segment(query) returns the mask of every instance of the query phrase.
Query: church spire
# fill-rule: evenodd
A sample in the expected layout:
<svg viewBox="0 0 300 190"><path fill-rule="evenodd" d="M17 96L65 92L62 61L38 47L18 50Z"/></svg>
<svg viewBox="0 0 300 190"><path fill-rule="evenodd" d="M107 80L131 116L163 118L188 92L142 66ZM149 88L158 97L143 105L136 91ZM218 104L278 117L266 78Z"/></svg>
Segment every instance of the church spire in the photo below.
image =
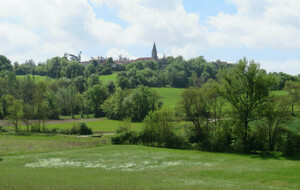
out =
<svg viewBox="0 0 300 190"><path fill-rule="evenodd" d="M153 46L152 53L152 58L156 60L158 59L156 46L155 41Z"/></svg>

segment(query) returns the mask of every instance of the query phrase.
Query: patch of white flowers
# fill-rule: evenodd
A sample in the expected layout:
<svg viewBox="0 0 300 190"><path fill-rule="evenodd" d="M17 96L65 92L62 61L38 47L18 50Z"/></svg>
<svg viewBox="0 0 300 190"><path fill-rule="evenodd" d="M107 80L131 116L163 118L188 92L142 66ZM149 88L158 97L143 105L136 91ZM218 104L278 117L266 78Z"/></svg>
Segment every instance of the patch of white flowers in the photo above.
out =
<svg viewBox="0 0 300 190"><path fill-rule="evenodd" d="M61 158L50 158L48 159L39 159L37 162L25 164L25 167L38 168L53 168L70 167L93 168L102 168L108 170L134 171L140 171L152 169L166 169L179 166L196 166L196 165L204 167L209 167L213 165L214 164L209 163L195 162L190 162L182 160L178 161L172 161L150 160L144 160L140 161L132 162L113 162L110 160L104 161L106 160L100 159L93 161L74 161Z"/></svg>

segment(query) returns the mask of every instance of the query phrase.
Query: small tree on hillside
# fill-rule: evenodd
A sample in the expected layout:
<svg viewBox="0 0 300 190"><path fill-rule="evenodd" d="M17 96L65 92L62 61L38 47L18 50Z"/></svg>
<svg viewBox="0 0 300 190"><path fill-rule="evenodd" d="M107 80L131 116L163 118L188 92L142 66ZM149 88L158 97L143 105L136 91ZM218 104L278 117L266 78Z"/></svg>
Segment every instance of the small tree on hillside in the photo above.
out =
<svg viewBox="0 0 300 190"><path fill-rule="evenodd" d="M288 80L290 81L286 81L284 89L285 90L289 92L289 96L291 101L290 100L292 111L292 115L295 116L294 109L295 104L298 103L299 103L300 99L300 84L299 82Z"/></svg>
<svg viewBox="0 0 300 190"><path fill-rule="evenodd" d="M29 120L33 118L32 106L31 106L28 104L24 104L23 107L23 115L22 119L25 124L26 124L27 132L28 134L29 132Z"/></svg>
<svg viewBox="0 0 300 190"><path fill-rule="evenodd" d="M92 104L94 109L95 117L99 117L104 116L104 113L102 107L101 107L104 102L108 97L109 93L107 89L103 86L97 85L95 85L89 89L88 93L90 93L90 96Z"/></svg>
<svg viewBox="0 0 300 190"><path fill-rule="evenodd" d="M22 107L22 100L18 100L13 97L14 96L8 95L7 98L9 104L8 111L8 117L13 123L16 132L19 132L19 123L22 117L23 112Z"/></svg>
<svg viewBox="0 0 300 190"><path fill-rule="evenodd" d="M210 108L208 102L206 98L205 93L202 89L196 88L191 88L189 89L184 91L181 97L181 108L183 111L188 120L190 120L194 124L196 131L198 139L202 141L205 136L205 132L201 124L202 123L204 118L208 118L210 114Z"/></svg>
<svg viewBox="0 0 300 190"><path fill-rule="evenodd" d="M266 124L267 125L266 130L269 151L274 151L275 148L278 141L280 137L280 132L283 131L281 125L288 122L291 118L289 107L290 103L289 99L285 96L281 96L277 97L270 97L270 98L266 103L263 108L262 112L263 120Z"/></svg>

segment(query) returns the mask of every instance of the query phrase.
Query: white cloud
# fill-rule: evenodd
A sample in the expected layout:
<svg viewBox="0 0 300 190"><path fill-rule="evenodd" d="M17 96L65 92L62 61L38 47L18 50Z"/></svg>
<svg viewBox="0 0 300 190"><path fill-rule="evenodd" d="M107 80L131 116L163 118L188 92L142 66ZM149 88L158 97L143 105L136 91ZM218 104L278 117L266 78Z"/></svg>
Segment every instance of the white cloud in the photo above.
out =
<svg viewBox="0 0 300 190"><path fill-rule="evenodd" d="M277 61L261 61L260 63L262 68L270 72L282 72L287 73L292 75L296 75L300 74L299 70L300 66L300 60L286 60L281 62Z"/></svg>
<svg viewBox="0 0 300 190"><path fill-rule="evenodd" d="M33 48L34 50L37 46L35 45L37 44L39 40L39 36L27 29L14 24L13 24L6 22L0 22L0 29L1 27L0 34L0 47L1 51L12 54L13 53L23 53L28 51Z"/></svg>
<svg viewBox="0 0 300 190"><path fill-rule="evenodd" d="M113 49L110 49L108 50L106 55L107 57L111 57L115 60L119 59L120 54L123 58L125 57L129 59L135 59L137 58L133 56L125 50L123 49L111 48Z"/></svg>
<svg viewBox="0 0 300 190"><path fill-rule="evenodd" d="M225 0L237 6L237 13L221 13L203 21L197 13L188 13L183 5L182 0L78 0L43 0L10 0L1 2L0 11L0 51L13 60L23 61L32 58L38 62L58 55L62 56L64 52L77 53L81 51L85 52L92 48L95 52L98 47L104 47L101 51L108 48L107 55L116 58L120 55L130 58L134 57L124 50L130 45L139 46L148 46L154 41L158 42L161 53L168 55L183 55L186 59L200 55L201 50L219 48L219 47L261 49L265 48L287 50L296 50L300 48L300 0ZM108 8L108 7L122 20L127 23L125 27L104 18L98 17L93 6ZM274 65L282 65L287 64L292 69L298 61L294 60ZM269 66L266 61L267 67L271 69L276 68ZM205 22L207 25L200 24Z"/></svg>
<svg viewBox="0 0 300 190"><path fill-rule="evenodd" d="M223 46L246 47L259 49L265 47L277 49L289 49L300 48L300 40L298 36L300 35L300 1L292 0L287 1L285 0L228 0L236 5L238 12L235 14L231 14L219 13L216 17L211 17L208 23L215 28L216 31L222 34L219 40L223 42L221 43Z"/></svg>

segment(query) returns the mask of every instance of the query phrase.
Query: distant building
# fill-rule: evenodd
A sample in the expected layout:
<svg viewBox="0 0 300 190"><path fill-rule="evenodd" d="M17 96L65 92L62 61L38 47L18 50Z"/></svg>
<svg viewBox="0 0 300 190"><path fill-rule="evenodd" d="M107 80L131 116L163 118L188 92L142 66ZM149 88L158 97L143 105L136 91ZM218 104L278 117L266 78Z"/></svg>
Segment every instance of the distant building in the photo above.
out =
<svg viewBox="0 0 300 190"><path fill-rule="evenodd" d="M157 55L157 50L155 42L154 42L151 54L151 57L144 57L138 58L134 60L130 60L126 58L122 58L121 55L118 60L114 60L114 62L111 66L112 68L116 68L118 64L119 65L122 66L122 65L126 65L135 62L140 61L144 62L145 61L151 61L158 62L159 60L163 60L163 64L165 61L165 55L163 58L159 59ZM91 60L87 61L85 61L79 62L85 66L87 66L91 61L95 60L99 63L97 64L102 64L103 62L107 60L108 59L101 56L99 56L95 58L92 57Z"/></svg>

